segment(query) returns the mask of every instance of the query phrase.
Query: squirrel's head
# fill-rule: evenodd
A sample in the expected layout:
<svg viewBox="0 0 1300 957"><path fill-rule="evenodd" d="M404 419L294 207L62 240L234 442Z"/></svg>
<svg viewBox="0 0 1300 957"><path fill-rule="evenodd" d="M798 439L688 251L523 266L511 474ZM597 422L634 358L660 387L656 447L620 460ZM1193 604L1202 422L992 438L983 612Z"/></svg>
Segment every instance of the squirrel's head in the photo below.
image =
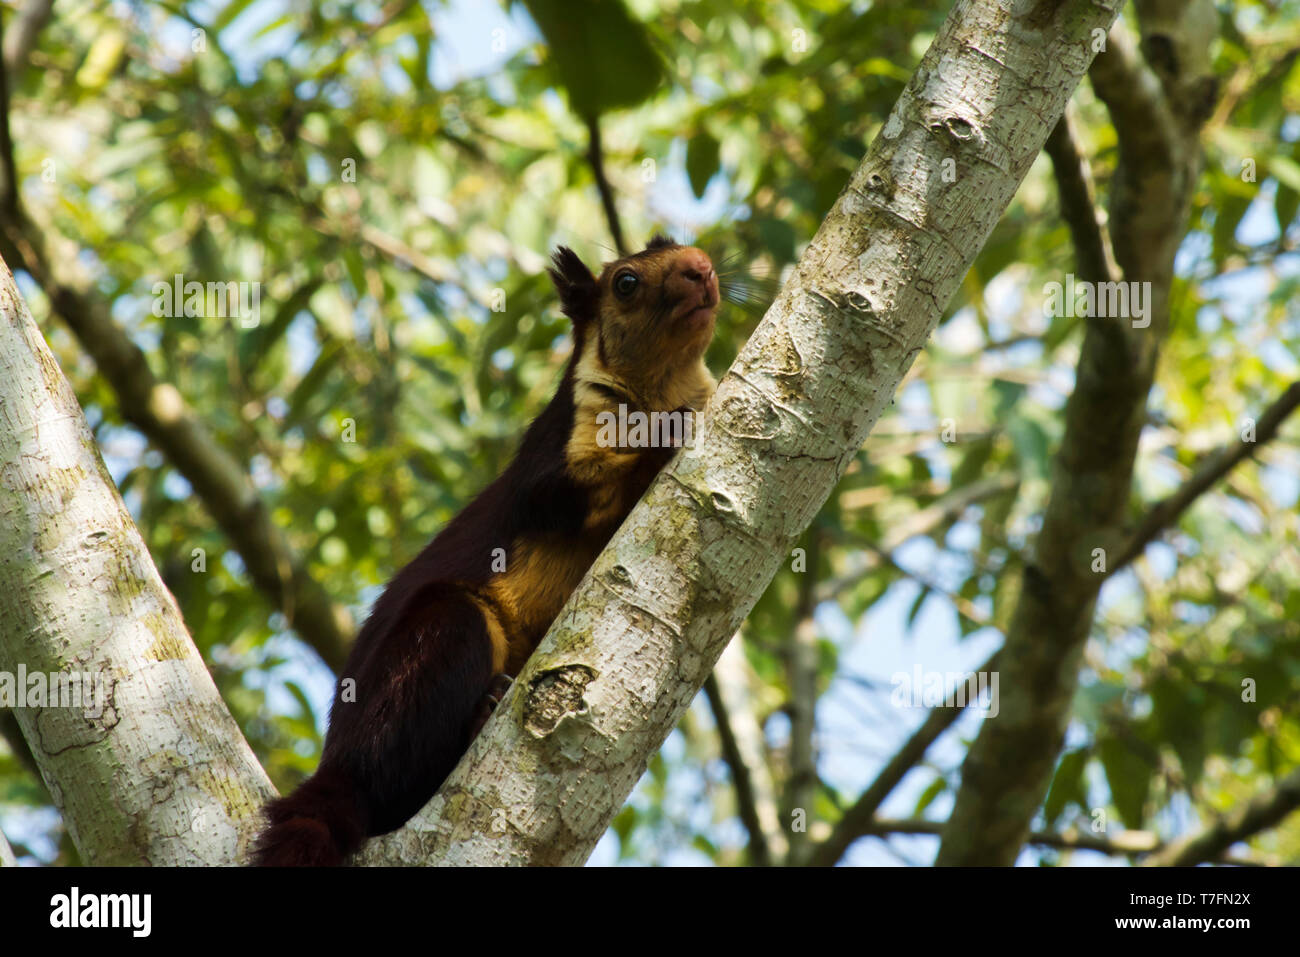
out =
<svg viewBox="0 0 1300 957"><path fill-rule="evenodd" d="M562 311L573 321L576 337L581 341L593 335L597 338L600 360L614 372L634 375L658 368L666 369L699 360L712 338L719 295L718 279L709 257L698 248L680 245L658 234L639 252L604 265L597 278L571 249L560 246L553 255L553 266L549 271L558 292Z"/></svg>

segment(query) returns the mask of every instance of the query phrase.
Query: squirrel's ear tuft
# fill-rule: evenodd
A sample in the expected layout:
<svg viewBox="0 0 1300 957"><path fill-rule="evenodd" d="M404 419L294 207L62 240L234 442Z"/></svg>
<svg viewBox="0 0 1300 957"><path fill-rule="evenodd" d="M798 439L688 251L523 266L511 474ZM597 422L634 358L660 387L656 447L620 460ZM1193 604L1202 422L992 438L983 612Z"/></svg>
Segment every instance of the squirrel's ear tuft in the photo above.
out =
<svg viewBox="0 0 1300 957"><path fill-rule="evenodd" d="M561 245L554 252L552 257L553 265L548 271L559 295L562 312L575 322L583 322L594 318L594 309L598 295L597 280L588 268L570 248Z"/></svg>
<svg viewBox="0 0 1300 957"><path fill-rule="evenodd" d="M678 245L675 241L662 233L656 233L650 239L647 244L646 249L651 250Z"/></svg>

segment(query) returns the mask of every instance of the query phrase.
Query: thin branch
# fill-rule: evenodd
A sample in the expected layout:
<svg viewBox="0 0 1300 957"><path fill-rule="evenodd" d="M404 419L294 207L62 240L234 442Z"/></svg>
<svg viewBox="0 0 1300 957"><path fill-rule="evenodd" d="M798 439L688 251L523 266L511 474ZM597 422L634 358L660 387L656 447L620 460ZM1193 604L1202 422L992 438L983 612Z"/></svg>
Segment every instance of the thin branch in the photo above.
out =
<svg viewBox="0 0 1300 957"><path fill-rule="evenodd" d="M1094 187L1089 169L1078 143L1068 107L1046 142L1045 149L1052 162L1062 216L1070 230L1081 278L1090 281L1114 281L1120 277L1106 229L1098 218Z"/></svg>
<svg viewBox="0 0 1300 957"><path fill-rule="evenodd" d="M0 64L0 210L7 216L13 216L18 210L18 182L13 143L10 126L10 114L9 71ZM0 49L3 49L4 34L3 17L0 17Z"/></svg>
<svg viewBox="0 0 1300 957"><path fill-rule="evenodd" d="M991 623L990 616L982 611L970 600L946 588L924 573L914 571L902 566L891 553L869 543L868 547L872 553L878 556L879 560L903 576L919 585L925 590L946 599L953 607L956 612L978 627L988 627Z"/></svg>
<svg viewBox="0 0 1300 957"><path fill-rule="evenodd" d="M591 166L601 199L609 228L620 257L628 255L628 251L619 217L617 212L613 190L605 172L601 141L601 137L598 117L588 116L585 120L589 135L588 160Z"/></svg>
<svg viewBox="0 0 1300 957"><path fill-rule="evenodd" d="M1146 155L1173 155L1181 151L1181 136L1159 80L1143 61L1133 36L1122 23L1116 23L1107 35L1105 48L1093 61L1088 74L1095 93L1106 106L1116 131L1122 152L1134 152Z"/></svg>
<svg viewBox="0 0 1300 957"><path fill-rule="evenodd" d="M1257 421L1254 441L1240 440L1207 456L1189 479L1175 492L1148 509L1144 518L1108 570L1108 575L1113 575L1132 561L1165 529L1171 526L1185 510L1243 460L1252 456L1276 435L1282 423L1300 404L1300 380L1290 386L1268 407Z"/></svg>
<svg viewBox="0 0 1300 957"><path fill-rule="evenodd" d="M1234 844L1278 824L1300 806L1300 769L1296 769L1270 789L1229 812L1197 835L1172 844L1143 862L1150 866L1190 866L1217 859Z"/></svg>
<svg viewBox="0 0 1300 957"><path fill-rule="evenodd" d="M337 240L352 241L357 238L373 246L390 259L404 261L415 271L436 283L454 282L457 278L452 271L403 241L370 224L359 223L356 234L350 234L322 216L310 219L309 224L321 234Z"/></svg>
<svg viewBox="0 0 1300 957"><path fill-rule="evenodd" d="M933 708L923 724L895 754L854 804L835 825L830 836L810 851L805 862L812 866L834 866L853 842L866 833L864 829L873 819L874 813L902 779L923 758L928 747L956 721L963 709ZM963 486L890 528L885 543L865 554L873 557L872 568L886 559L904 574L912 575L892 561L891 550L918 534L926 534L946 522L955 520L971 505L998 495L1014 492L1019 480L1014 474L1005 473ZM828 600L861 579L863 572L859 572L827 583L819 591L819 600ZM998 658L995 653L977 671L996 671ZM988 624L973 606L969 617L978 624Z"/></svg>
<svg viewBox="0 0 1300 957"><path fill-rule="evenodd" d="M741 639L737 635L724 649L712 673L720 700L725 706L737 754L744 767L754 818L763 835L769 858L773 863L784 862L788 856L788 843L779 813L775 786L771 775L767 748L763 728L753 706L757 678L746 657Z"/></svg>
<svg viewBox="0 0 1300 957"><path fill-rule="evenodd" d="M748 848L750 863L756 866L772 866L773 860L758 812L758 806L749 767L742 755L719 686L716 674L711 674L704 684L704 691L713 716L719 738L722 755L730 770L737 806L738 814L749 836Z"/></svg>
<svg viewBox="0 0 1300 957"><path fill-rule="evenodd" d="M811 866L833 866L857 839L867 834L874 820L875 813L887 797L906 775L924 756L930 745L956 722L963 712L963 708L933 708L921 726L890 759L872 782L835 825L829 837L814 848L808 860ZM995 653L977 671L998 671L999 654Z"/></svg>
<svg viewBox="0 0 1300 957"><path fill-rule="evenodd" d="M1030 833L1027 843L1064 850L1083 850L1094 851L1114 856L1148 854L1162 846L1157 836L1149 831L1122 830L1106 839L1073 829L1062 832L1035 831ZM864 831L864 835L883 836L895 834L940 835L945 822L916 819L877 819Z"/></svg>
<svg viewBox="0 0 1300 957"><path fill-rule="evenodd" d="M814 741L816 721L818 655L817 642L815 587L821 552L821 533L815 523L804 538L806 566L800 581L799 596L794 615L795 624L787 644L786 667L789 698L787 709L790 720L789 768L784 801L785 820L789 822L798 811L811 816L818 782ZM791 830L789 859L791 864L798 864L804 856L808 837L806 829Z"/></svg>

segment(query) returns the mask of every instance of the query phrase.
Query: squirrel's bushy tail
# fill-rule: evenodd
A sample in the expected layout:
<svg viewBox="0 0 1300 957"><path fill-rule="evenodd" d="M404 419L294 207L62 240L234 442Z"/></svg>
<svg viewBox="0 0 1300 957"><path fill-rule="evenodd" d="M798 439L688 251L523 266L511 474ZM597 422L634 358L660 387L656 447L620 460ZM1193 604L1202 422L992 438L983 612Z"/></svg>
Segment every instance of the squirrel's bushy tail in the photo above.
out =
<svg viewBox="0 0 1300 957"><path fill-rule="evenodd" d="M322 766L292 794L269 803L265 812L270 825L262 834L255 847L253 863L258 866L338 866L362 844L366 830L363 811L359 806L357 791L344 772L334 767Z"/></svg>
<svg viewBox="0 0 1300 957"><path fill-rule="evenodd" d="M355 695L344 698L337 688L320 766L294 793L267 805L269 825L255 847L254 862L260 865L331 866L341 864L370 836L384 834L405 824L434 794L461 757L489 711L484 699L491 690L494 650L483 610L461 587L434 581L397 596L393 609L383 607L371 615L342 673L355 677Z"/></svg>

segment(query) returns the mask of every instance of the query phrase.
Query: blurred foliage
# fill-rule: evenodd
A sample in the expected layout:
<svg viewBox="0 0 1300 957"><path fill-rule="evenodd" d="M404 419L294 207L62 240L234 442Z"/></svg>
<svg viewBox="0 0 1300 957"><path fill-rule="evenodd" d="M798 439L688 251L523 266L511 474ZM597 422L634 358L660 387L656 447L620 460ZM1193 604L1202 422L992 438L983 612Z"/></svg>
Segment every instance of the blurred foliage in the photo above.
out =
<svg viewBox="0 0 1300 957"><path fill-rule="evenodd" d="M650 0L492 5L287 0L113 3L61 0L10 92L23 200L37 220L78 243L117 319L253 477L291 541L329 592L361 612L387 578L503 467L523 426L549 399L569 344L542 266L550 247L566 242L593 264L611 255L580 114L601 113L605 161L630 243L660 228L712 250L733 282L763 290L796 260L879 128L950 5L788 0ZM919 712L877 719L890 690L863 675L864 648L939 635L989 640L1011 612L1022 555L1035 533L1081 336L1079 320L1043 318L1041 289L1074 267L1046 160L1039 161L982 252L933 342L816 522L818 567L780 572L744 627L752 697L778 787L788 767L786 647L810 594L819 608L821 795L809 818L816 839L914 726ZM1296 426L1197 504L1165 539L1103 592L1068 741L1039 825L1089 828L1097 808L1125 826L1176 836L1267 787L1300 760L1300 592ZM1300 3L1245 0L1222 6L1222 37L1212 50L1226 95L1204 136L1207 162L1179 263L1173 320L1136 472L1135 517L1296 378L1300 172ZM314 767L320 748L322 673L244 573L185 480L120 417L114 397L29 282L30 305L75 387L122 491L231 709L279 787L291 787ZM606 860L742 862L745 842L709 713L697 704L614 823ZM173 277L262 283L260 325L152 314L153 284ZM965 744L952 741L899 789L907 811L943 819ZM894 530L950 495L1008 475L1014 480L883 557L877 550ZM0 809L7 823L38 818L49 799L37 780L0 749ZM1114 131L1085 83L1074 99L1102 195L1116 159ZM762 308L726 310L708 360L720 374L753 329ZM1300 824L1295 821L1252 842L1265 860L1300 860ZM882 859L864 839L849 860ZM207 551L206 573L191 571L193 548ZM1258 701L1242 703L1242 679L1256 681Z"/></svg>

